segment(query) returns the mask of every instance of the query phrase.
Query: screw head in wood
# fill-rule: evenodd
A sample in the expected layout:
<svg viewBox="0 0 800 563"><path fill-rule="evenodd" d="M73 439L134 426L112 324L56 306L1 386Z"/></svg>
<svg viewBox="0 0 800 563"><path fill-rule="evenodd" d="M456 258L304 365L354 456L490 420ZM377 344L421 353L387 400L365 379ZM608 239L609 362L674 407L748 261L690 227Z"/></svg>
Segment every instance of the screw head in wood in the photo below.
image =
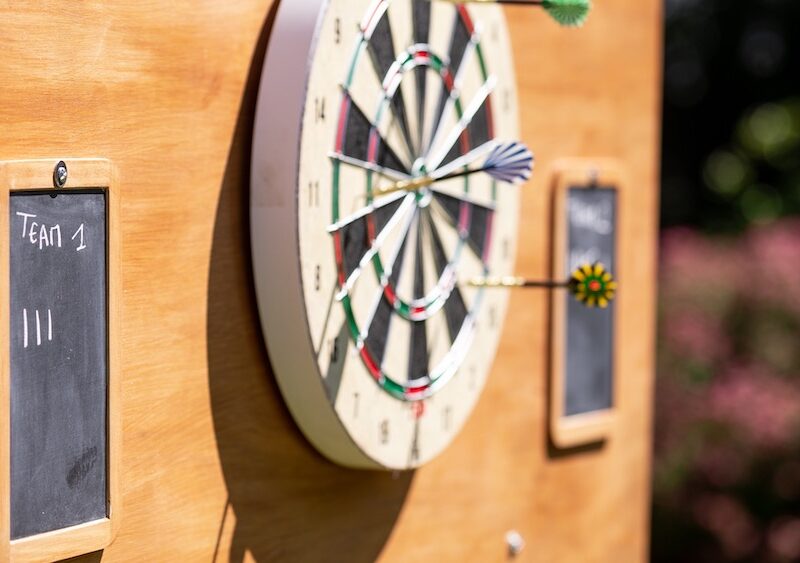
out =
<svg viewBox="0 0 800 563"><path fill-rule="evenodd" d="M505 537L509 555L515 557L521 553L525 547L525 540L519 532L515 530L508 531Z"/></svg>
<svg viewBox="0 0 800 563"><path fill-rule="evenodd" d="M64 161L59 161L54 170L53 179L54 184L56 188L62 188L66 185L68 178L68 170L66 165Z"/></svg>

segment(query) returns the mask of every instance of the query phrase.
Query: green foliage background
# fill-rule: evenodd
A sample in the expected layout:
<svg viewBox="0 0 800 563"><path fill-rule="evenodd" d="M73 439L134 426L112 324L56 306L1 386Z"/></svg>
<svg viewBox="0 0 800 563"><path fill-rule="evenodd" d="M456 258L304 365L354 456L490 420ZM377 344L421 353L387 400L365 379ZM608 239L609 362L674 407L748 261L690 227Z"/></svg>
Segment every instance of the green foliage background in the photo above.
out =
<svg viewBox="0 0 800 563"><path fill-rule="evenodd" d="M800 274L800 169L800 3L796 0L666 0L661 283L659 351L656 408L652 560L657 562L800 561Z"/></svg>

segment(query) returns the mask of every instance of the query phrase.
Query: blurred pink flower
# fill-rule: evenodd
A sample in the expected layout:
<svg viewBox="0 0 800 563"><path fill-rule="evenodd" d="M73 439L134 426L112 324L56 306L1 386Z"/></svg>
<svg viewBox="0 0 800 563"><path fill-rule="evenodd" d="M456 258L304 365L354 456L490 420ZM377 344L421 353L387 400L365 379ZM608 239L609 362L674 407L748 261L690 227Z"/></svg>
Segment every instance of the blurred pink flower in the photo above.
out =
<svg viewBox="0 0 800 563"><path fill-rule="evenodd" d="M782 518L773 523L770 527L767 534L767 543L769 548L772 553L782 560L787 561L796 561L800 560L800 518Z"/></svg>
<svg viewBox="0 0 800 563"><path fill-rule="evenodd" d="M669 303L671 299L680 301L684 299L705 301L706 305L718 308L720 302L725 302L735 289L735 281L741 275L744 258L738 247L721 240L710 239L695 231L685 228L675 228L665 232L662 237L661 280L663 297Z"/></svg>
<svg viewBox="0 0 800 563"><path fill-rule="evenodd" d="M705 448L700 452L697 463L700 470L711 484L717 487L722 488L733 486L742 478L746 470L746 459L735 448L720 446L710 446Z"/></svg>
<svg viewBox="0 0 800 563"><path fill-rule="evenodd" d="M655 454L657 458L669 456L673 450L684 445L692 426L702 419L707 410L707 398L703 390L696 387L685 387L675 375L661 373L657 381L656 394L658 399L656 405Z"/></svg>
<svg viewBox="0 0 800 563"><path fill-rule="evenodd" d="M730 496L719 494L707 494L699 497L692 504L692 510L695 520L702 526L714 534L728 556L732 558L742 558L752 553L758 545L759 540L758 533L751 516L737 500Z"/></svg>
<svg viewBox="0 0 800 563"><path fill-rule="evenodd" d="M773 478L773 486L776 496L784 500L792 500L800 498L800 460L782 462L776 469Z"/></svg>
<svg viewBox="0 0 800 563"><path fill-rule="evenodd" d="M705 313L697 311L686 311L664 317L662 332L665 343L671 351L679 355L702 363L709 366L729 356L731 348L731 343L719 319Z"/></svg>
<svg viewBox="0 0 800 563"><path fill-rule="evenodd" d="M757 367L747 366L734 366L730 371L715 380L712 384L709 395L709 416L713 419L727 421L742 432L758 445L766 447L779 447L790 442L800 428L800 389L785 380L766 374Z"/></svg>
<svg viewBox="0 0 800 563"><path fill-rule="evenodd" d="M743 291L747 291L759 298L788 308L796 313L800 313L800 276L798 276L798 264L800 264L800 220L783 220L771 225L751 230L747 235L745 243L751 264L750 269L755 276L749 280L739 280Z"/></svg>

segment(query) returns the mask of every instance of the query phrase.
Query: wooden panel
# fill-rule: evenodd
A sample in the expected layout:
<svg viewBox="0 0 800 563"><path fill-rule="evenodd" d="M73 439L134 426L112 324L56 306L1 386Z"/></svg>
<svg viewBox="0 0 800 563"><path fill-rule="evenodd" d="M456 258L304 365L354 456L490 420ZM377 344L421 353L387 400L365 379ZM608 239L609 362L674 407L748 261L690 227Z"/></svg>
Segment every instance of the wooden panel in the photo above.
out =
<svg viewBox="0 0 800 563"><path fill-rule="evenodd" d="M316 454L297 431L279 397L261 340L250 275L247 215L250 137L256 90L272 13L271 0L69 3L42 0L26 5L2 3L0 118L0 158L101 157L116 163L121 190L122 260L122 485L124 515L112 546L84 561L211 560L366 560L505 560L504 533L517 528L529 544L521 559L535 561L641 561L646 559L653 348L660 45L660 1L598 0L590 25L580 32L560 30L536 10L509 8L521 93L524 139L538 152L537 178L526 188L519 272L536 276L548 273L550 236L547 222L553 163L560 157L608 157L620 160L631 183L630 213L620 227L620 256L637 256L622 262L619 274L629 288L618 310L618 331L626 346L618 364L619 408L605 445L557 454L547 442L547 293L515 292L504 338L487 390L465 431L439 460L413 474L364 473L335 467Z"/></svg>

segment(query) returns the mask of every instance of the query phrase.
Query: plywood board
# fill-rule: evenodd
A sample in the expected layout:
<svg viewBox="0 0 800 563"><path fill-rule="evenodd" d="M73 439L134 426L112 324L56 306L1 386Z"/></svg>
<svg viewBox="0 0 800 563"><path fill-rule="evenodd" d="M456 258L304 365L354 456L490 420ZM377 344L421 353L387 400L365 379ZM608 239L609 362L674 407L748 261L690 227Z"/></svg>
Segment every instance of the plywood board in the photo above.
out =
<svg viewBox="0 0 800 563"><path fill-rule="evenodd" d="M551 241L548 216L554 162L561 157L611 157L621 162L631 183L630 208L618 234L621 260L619 275L630 287L618 310L618 333L627 345L617 364L619 409L603 446L558 453L548 443L548 293L514 292L499 355L486 390L464 432L441 458L415 473L393 475L341 469L324 460L304 441L281 401L262 342L251 280L247 222L250 139L257 84L273 14L271 0L232 2L92 2L68 4L47 0L0 6L3 23L0 104L0 160L71 156L109 158L118 169L121 195L121 325L122 522L112 546L83 561L373 560L503 561L506 557L505 532L516 528L528 542L520 561L644 561L647 556L659 127L660 1L598 0L590 24L580 32L561 30L535 9L508 9L520 86L523 139L538 153L536 177L524 192L519 273L536 277L548 273Z"/></svg>

